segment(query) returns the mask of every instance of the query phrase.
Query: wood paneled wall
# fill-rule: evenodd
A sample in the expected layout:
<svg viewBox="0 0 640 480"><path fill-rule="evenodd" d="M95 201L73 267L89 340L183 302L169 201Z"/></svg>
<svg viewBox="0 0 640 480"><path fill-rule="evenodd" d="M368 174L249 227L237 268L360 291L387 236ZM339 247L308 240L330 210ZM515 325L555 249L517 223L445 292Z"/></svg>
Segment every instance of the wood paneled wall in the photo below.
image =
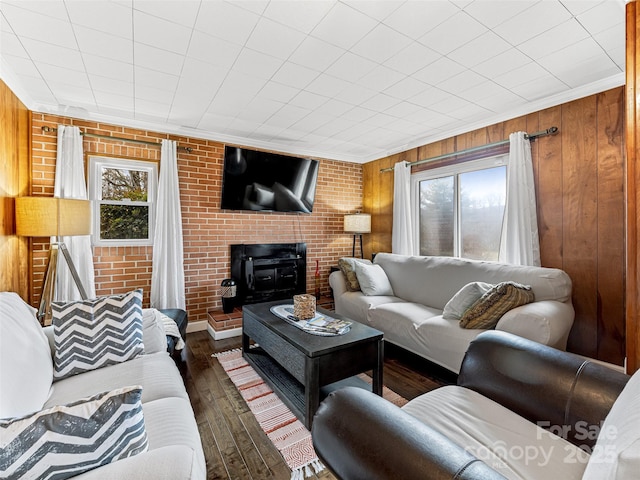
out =
<svg viewBox="0 0 640 480"><path fill-rule="evenodd" d="M27 302L29 298L28 246L26 238L19 238L15 234L14 197L28 194L29 164L29 112L2 80L0 80L0 291L11 291L16 292Z"/></svg>
<svg viewBox="0 0 640 480"><path fill-rule="evenodd" d="M640 157L640 110L637 103L640 92L640 13L637 2L633 1L626 5L626 137L627 210L626 214L627 230L626 315L627 341L627 370L630 374L640 368L640 326L638 321L640 314L640 272L638 268L640 261L640 251L638 247L639 236L640 180L640 169L637 164Z"/></svg>
<svg viewBox="0 0 640 480"><path fill-rule="evenodd" d="M392 205L393 201L393 172L381 173L379 169L389 167L401 160L414 161L506 139L510 133L518 131L534 132L557 126L560 133L531 142L538 206L538 217L542 265L564 269L573 280L573 304L576 311L576 319L570 335L568 350L621 365L625 355L625 241L624 148L624 87L614 89L440 141L365 164L363 172L363 190L364 210L372 214L372 234L367 237L366 254L391 250Z"/></svg>

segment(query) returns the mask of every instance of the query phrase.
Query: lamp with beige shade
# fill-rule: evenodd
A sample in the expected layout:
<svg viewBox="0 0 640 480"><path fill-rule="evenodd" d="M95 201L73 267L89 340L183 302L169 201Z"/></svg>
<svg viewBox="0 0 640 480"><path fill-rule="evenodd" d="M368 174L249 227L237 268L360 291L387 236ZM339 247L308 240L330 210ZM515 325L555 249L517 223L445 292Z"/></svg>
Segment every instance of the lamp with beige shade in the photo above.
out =
<svg viewBox="0 0 640 480"><path fill-rule="evenodd" d="M49 315L50 304L54 297L56 279L58 263L58 251L62 252L82 299L86 299L87 295L78 275L77 270L66 246L60 239L64 236L89 235L91 231L91 214L90 201L86 200L49 197L17 197L15 201L16 221L16 232L18 236L35 237L56 237L56 241L51 242L47 269L38 312L38 318L42 324Z"/></svg>
<svg viewBox="0 0 640 480"><path fill-rule="evenodd" d="M362 234L371 232L371 215L364 213L357 213L355 214L348 214L344 216L344 232L353 234L352 256L355 257L356 237L359 237L361 254L361 258L363 258L363 251Z"/></svg>

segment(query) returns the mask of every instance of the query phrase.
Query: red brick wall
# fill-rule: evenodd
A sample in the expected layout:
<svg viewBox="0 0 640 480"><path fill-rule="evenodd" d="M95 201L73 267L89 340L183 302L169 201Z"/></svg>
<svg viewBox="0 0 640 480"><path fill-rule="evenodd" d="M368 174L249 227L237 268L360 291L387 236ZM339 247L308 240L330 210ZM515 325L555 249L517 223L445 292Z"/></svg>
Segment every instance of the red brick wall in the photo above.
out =
<svg viewBox="0 0 640 480"><path fill-rule="evenodd" d="M328 277L330 268L341 256L350 255L352 237L342 232L342 215L362 208L362 165L321 159L313 214L270 213L221 211L220 206L224 144L214 141L176 136L33 112L32 119L32 195L53 195L56 148L56 133L42 133L42 126L54 127L58 124L79 126L83 132L159 142L164 138L176 140L179 146L192 147L191 153L178 149L178 167L183 223L187 309L190 321L207 320L207 311L222 307L218 291L221 280L230 276L229 245L236 243L276 243L307 242L307 285L310 292L314 290L315 259L320 261L322 293L329 294ZM144 288L144 304L148 307L151 275L152 247L94 247L97 295L125 292L134 288ZM160 148L85 137L83 142L85 155L95 153L126 158L160 161ZM37 305L41 294L48 245L37 238L32 247L32 304Z"/></svg>

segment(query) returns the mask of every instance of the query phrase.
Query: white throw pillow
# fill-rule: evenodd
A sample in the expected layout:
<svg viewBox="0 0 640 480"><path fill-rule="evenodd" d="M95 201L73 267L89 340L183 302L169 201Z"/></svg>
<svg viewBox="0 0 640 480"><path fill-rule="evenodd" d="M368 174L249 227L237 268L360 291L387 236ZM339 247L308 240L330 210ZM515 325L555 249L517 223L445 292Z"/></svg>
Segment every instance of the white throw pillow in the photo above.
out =
<svg viewBox="0 0 640 480"><path fill-rule="evenodd" d="M460 320L465 311L469 308L488 291L494 286L490 284L482 282L471 282L462 287L449 301L444 307L442 317L446 320Z"/></svg>
<svg viewBox="0 0 640 480"><path fill-rule="evenodd" d="M633 375L617 399L602 425L597 441L582 479L587 480L623 480L636 478L640 469L640 371Z"/></svg>
<svg viewBox="0 0 640 480"><path fill-rule="evenodd" d="M52 321L54 328L55 351L54 360L54 378L59 379L133 359L144 352L142 312L142 289L124 294L66 303L52 302Z"/></svg>
<svg viewBox="0 0 640 480"><path fill-rule="evenodd" d="M36 310L22 300L15 292L0 292L0 418L18 417L41 409L49 396L53 378L53 367L50 347L42 328L35 315Z"/></svg>
<svg viewBox="0 0 640 480"><path fill-rule="evenodd" d="M0 421L0 450L2 457L0 464L0 478L65 479L104 465L142 453L148 449L148 441L141 402L142 386L132 386L98 394L63 406L56 406L36 412L21 418Z"/></svg>
<svg viewBox="0 0 640 480"><path fill-rule="evenodd" d="M393 291L388 278L382 267L376 264L367 265L359 262L354 263L355 270L360 287L364 295L370 296L393 295Z"/></svg>

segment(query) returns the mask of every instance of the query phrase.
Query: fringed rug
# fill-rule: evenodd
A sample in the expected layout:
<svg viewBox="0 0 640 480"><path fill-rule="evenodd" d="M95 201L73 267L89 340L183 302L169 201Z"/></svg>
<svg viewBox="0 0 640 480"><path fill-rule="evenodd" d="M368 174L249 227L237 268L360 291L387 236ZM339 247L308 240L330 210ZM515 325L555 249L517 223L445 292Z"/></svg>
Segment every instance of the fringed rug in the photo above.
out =
<svg viewBox="0 0 640 480"><path fill-rule="evenodd" d="M291 480L301 480L312 475L314 471L318 473L324 469L313 448L311 434L263 380L253 368L244 360L240 348L211 355L217 358L221 365L241 394L263 430L274 445L281 453L286 463L292 471ZM387 387L383 387L383 397L400 407L408 401ZM369 383L371 378L361 373L360 378Z"/></svg>

